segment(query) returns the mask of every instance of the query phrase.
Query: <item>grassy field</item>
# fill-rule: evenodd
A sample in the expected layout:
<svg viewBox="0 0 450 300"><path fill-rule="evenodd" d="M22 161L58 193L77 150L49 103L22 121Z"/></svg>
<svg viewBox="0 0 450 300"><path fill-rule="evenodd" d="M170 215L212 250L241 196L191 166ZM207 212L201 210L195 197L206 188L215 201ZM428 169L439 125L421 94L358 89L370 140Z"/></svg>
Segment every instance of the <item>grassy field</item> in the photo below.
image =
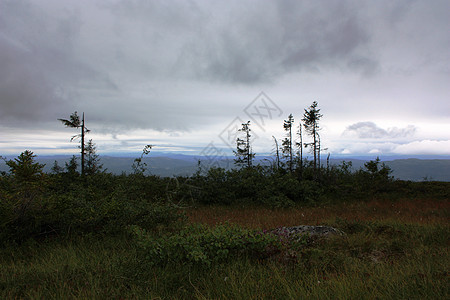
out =
<svg viewBox="0 0 450 300"><path fill-rule="evenodd" d="M205 223L209 225L214 225L218 223L229 222L238 224L246 227L267 229L276 228L282 226L293 226L301 224L312 225L316 225L333 222L338 218L349 220L395 222L418 224L448 224L449 213L450 205L450 201L435 201L431 199L403 199L395 201L379 200L374 200L366 202L356 202L332 204L324 206L314 207L308 206L277 210L261 207L243 207L239 208L226 206L215 206L195 208L186 210L191 222L196 222Z"/></svg>
<svg viewBox="0 0 450 300"><path fill-rule="evenodd" d="M304 243L264 257L244 255L206 267L201 265L177 263L158 265L148 264L131 236L102 236L89 235L67 238L56 237L40 241L29 241L19 246L12 245L0 249L0 299L28 298L43 299L80 298L85 299L305 299L448 299L450 295L449 270L450 263L449 248L450 234L449 201L426 199L405 199L397 201L374 200L369 202L356 202L316 207L298 207L289 209L275 210L259 207L222 207L218 206L191 208L186 208L189 223L202 223L212 227L219 223L236 224L242 227L256 229L269 229L281 226L306 225L332 225L346 232L346 236L323 239L306 239Z"/></svg>

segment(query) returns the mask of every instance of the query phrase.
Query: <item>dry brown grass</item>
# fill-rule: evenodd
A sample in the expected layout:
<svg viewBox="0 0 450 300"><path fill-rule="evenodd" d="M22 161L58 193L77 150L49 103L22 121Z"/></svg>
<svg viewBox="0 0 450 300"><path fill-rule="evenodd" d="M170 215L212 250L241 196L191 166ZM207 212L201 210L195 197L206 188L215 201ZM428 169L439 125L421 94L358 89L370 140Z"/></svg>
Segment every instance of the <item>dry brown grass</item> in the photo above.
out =
<svg viewBox="0 0 450 300"><path fill-rule="evenodd" d="M227 222L241 225L250 228L254 228L269 229L284 226L307 225L317 225L332 222L337 218L349 220L376 221L396 221L406 223L435 224L450 224L449 217L450 202L446 201L425 199L417 199L413 200L405 199L396 201L382 200L374 200L367 202L356 202L314 207L299 207L287 209L273 209L260 207L214 206L208 207L190 208L186 210L188 218L191 222L202 223L210 225Z"/></svg>

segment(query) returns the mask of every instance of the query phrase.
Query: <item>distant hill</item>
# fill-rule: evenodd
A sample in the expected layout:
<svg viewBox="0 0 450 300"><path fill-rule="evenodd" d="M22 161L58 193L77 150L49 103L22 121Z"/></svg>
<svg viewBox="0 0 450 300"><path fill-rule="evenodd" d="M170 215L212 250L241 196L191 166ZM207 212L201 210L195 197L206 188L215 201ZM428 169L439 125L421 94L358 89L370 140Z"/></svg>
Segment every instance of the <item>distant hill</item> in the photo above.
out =
<svg viewBox="0 0 450 300"><path fill-rule="evenodd" d="M401 159L385 162L393 171L392 175L399 179L416 181L420 181L425 179L429 180L442 181L450 181L450 160L440 159L425 160L415 159Z"/></svg>
<svg viewBox="0 0 450 300"><path fill-rule="evenodd" d="M396 159L383 162L390 167L393 171L392 175L397 179L417 181L427 180L442 181L450 181L450 159L420 159L410 158L408 159ZM194 173L198 168L198 160L201 160L201 166L206 169L209 165L206 157L176 154L177 155L160 156L148 157L143 160L148 165L147 167L150 174L162 176L188 176ZM135 157L123 157L101 156L101 162L109 173L120 174L124 172L128 174L133 173L132 166ZM37 160L41 163L45 164L44 171L51 172L55 159L62 168L72 156L38 156ZM342 161L351 162L355 171L363 167L367 160L347 158L341 159L330 159L330 164L339 165ZM214 165L226 168L233 167L231 156L228 161L225 160L214 162ZM259 156L256 163L267 164L274 159L266 156ZM8 171L7 167L3 161L0 161L0 171ZM325 160L322 164L326 164Z"/></svg>
<svg viewBox="0 0 450 300"><path fill-rule="evenodd" d="M144 158L143 161L147 164L147 168L150 174L159 175L159 176L168 177L175 175L190 175L194 173L197 168L197 161L195 158L188 156L182 158L176 158L159 156L159 157ZM100 161L106 171L115 174L120 174L124 172L128 174L133 172L132 166L135 158L133 157L123 157L101 156ZM44 172L50 173L55 161L57 161L59 166L64 167L66 162L70 160L72 156L45 156L39 157L39 155L36 159L40 164L45 164ZM0 171L8 171L9 169L3 161L0 161ZM79 164L81 160L77 157Z"/></svg>

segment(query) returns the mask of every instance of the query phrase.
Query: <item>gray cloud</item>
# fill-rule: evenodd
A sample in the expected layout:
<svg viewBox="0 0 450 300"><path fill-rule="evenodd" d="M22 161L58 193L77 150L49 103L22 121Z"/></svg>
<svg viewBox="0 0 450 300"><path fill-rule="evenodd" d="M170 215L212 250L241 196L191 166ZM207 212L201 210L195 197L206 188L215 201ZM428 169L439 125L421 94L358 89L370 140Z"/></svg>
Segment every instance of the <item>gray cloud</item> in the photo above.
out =
<svg viewBox="0 0 450 300"><path fill-rule="evenodd" d="M371 122L358 122L347 127L343 134L344 135L355 135L359 138L364 139L376 139L397 138L401 138L410 137L414 135L416 131L416 127L412 125L402 128L393 127L385 129L378 127L375 123Z"/></svg>
<svg viewBox="0 0 450 300"><path fill-rule="evenodd" d="M365 73L371 73L377 68L377 62L363 47L371 39L367 27L354 8L354 3L343 1L329 1L321 3L300 1L215 2L213 7L202 1L192 2L177 2L177 6L157 2L121 1L110 9L119 18L114 21L122 24L127 19L132 19L145 27L145 36L151 40L154 49L164 48L166 54L174 60L167 68L175 75L194 76L202 80L235 84L251 84L273 81L278 77L288 73L314 69L319 71L325 68L341 67L355 69Z"/></svg>
<svg viewBox="0 0 450 300"><path fill-rule="evenodd" d="M315 95L325 90L331 72L333 77L355 77L370 80L386 70L385 61L396 61L405 56L406 63L395 67L416 71L423 67L406 55L421 43L409 40L402 44L405 37L415 36L416 31L426 29L432 33L423 36L438 54L432 63L443 68L447 52L438 50L448 45L440 30L432 31L429 22L434 15L415 8L417 3L409 1L338 1L170 1L118 0L110 1L42 0L38 1L0 0L0 125L31 126L23 121L41 122L67 116L74 111L86 111L90 124L101 124L104 131L135 128L187 131L198 124L206 126L241 109L263 89L274 86L288 76L323 74L323 87L308 92ZM437 1L429 5L431 11L443 12L449 4ZM434 24L444 29L448 19L441 15ZM394 43L397 31L402 33L399 47ZM378 93L380 87L376 84L369 87L372 94ZM291 87L294 100L298 94L296 87ZM401 50L384 53L389 46ZM428 1L417 2L427 7ZM343 102L354 100L336 99ZM400 83L398 90L404 90Z"/></svg>
<svg viewBox="0 0 450 300"><path fill-rule="evenodd" d="M99 86L108 79L93 68L86 65L81 57L77 57L76 41L82 21L72 10L62 10L60 15L52 15L45 9L34 2L24 1L0 1L0 104L0 116L3 124L15 126L28 126L38 121L53 120L60 116L61 112L76 109L75 101L79 99L81 91L75 88L80 81L90 81ZM111 84L107 88L111 90Z"/></svg>

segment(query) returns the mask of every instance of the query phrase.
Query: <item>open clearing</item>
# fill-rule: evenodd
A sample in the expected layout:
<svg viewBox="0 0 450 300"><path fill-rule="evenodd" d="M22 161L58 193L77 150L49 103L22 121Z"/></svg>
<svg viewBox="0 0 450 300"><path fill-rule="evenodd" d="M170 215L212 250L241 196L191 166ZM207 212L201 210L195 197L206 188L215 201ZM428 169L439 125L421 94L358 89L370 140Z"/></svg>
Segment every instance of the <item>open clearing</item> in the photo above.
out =
<svg viewBox="0 0 450 300"><path fill-rule="evenodd" d="M212 226L219 223L238 224L243 227L266 229L304 224L311 225L323 224L335 226L348 234L344 237L314 240L305 240L301 245L291 245L282 251L265 257L244 256L208 266L179 263L152 266L141 256L138 248L128 236L89 236L49 239L39 242L30 242L17 247L7 247L0 251L0 299L28 298L35 299L88 298L93 299L264 299L444 299L449 297L449 201L415 200L404 199L399 201L375 200L367 202L355 202L316 207L302 207L275 210L259 207L218 206L187 208L188 223L203 223Z"/></svg>

